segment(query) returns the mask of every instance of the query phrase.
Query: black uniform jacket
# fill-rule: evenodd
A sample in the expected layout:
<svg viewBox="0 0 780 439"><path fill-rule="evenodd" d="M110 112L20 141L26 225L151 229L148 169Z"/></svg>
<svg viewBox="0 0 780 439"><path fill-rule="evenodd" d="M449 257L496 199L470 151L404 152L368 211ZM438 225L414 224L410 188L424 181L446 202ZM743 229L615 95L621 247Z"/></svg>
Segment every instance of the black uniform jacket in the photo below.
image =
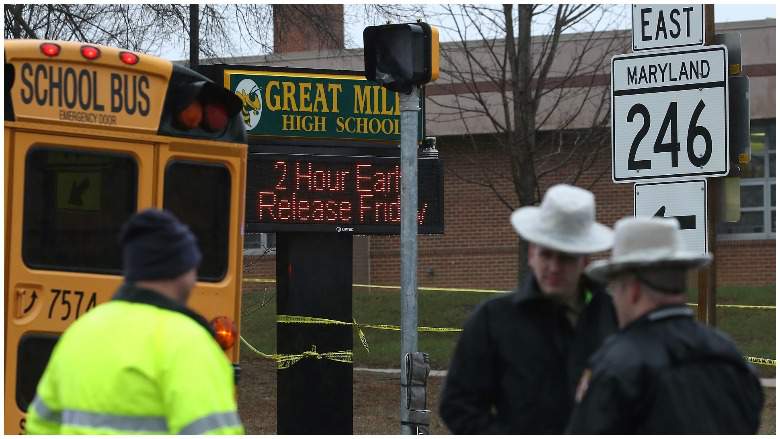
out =
<svg viewBox="0 0 780 439"><path fill-rule="evenodd" d="M564 431L573 406L574 389L590 355L596 351L606 337L617 330L615 314L611 299L600 286L585 282L586 305L574 328L567 318L564 306L544 297L532 275L528 277L523 286L513 293L481 303L468 320L456 347L448 372L441 399L440 416L454 434L517 434L522 433L559 434Z"/></svg>
<svg viewBox="0 0 780 439"><path fill-rule="evenodd" d="M613 337L609 338L591 360L592 375L581 401L575 409L568 432L578 434L753 434L757 432L763 401L762 389L752 367L747 364L732 342L724 334L693 321L693 311L684 304L656 309L630 324Z"/></svg>

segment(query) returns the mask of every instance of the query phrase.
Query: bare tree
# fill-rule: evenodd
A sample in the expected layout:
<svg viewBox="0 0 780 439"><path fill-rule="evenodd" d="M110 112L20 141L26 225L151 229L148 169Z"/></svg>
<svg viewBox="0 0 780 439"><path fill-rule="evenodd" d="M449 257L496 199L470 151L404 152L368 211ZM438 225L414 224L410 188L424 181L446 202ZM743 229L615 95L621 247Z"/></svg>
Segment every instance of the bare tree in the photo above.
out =
<svg viewBox="0 0 780 439"><path fill-rule="evenodd" d="M473 151L467 157L477 163L480 153L497 152L506 156L507 169L482 168L478 179L461 177L469 182L489 189L509 211L537 203L541 197L540 182L552 176L573 184L608 150L609 87L607 82L610 56L625 50L625 40L620 32L601 32L618 18L609 6L589 5L443 5L425 12L427 21L439 25L454 42L442 44L442 77L429 97L435 105L429 106L427 118L461 124ZM519 239L518 277L523 278L527 262L527 245Z"/></svg>
<svg viewBox="0 0 780 439"><path fill-rule="evenodd" d="M21 38L59 40L73 40L114 46L157 55L167 48L176 47L186 48L189 38L190 17L188 4L119 4L4 4L5 34L6 39ZM199 10L200 32L199 57L223 60L247 51L254 55L267 54L273 51L274 20L272 6L268 4L201 4ZM307 7L313 5L296 5L298 9L306 10L295 19L305 21L296 23L276 22L280 26L291 26L303 23L322 31L319 38L343 40L343 33L339 35L333 32L332 26L334 17Z"/></svg>

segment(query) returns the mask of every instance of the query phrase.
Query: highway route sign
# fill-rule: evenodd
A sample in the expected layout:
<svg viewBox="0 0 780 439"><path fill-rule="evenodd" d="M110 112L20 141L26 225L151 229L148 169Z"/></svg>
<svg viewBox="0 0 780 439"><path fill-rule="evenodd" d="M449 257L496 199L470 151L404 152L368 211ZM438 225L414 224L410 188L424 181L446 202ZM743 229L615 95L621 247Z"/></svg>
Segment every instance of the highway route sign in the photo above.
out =
<svg viewBox="0 0 780 439"><path fill-rule="evenodd" d="M614 56L612 60L612 116L613 182L621 183L650 179L664 179L695 176L725 176L729 172L728 133L728 111L727 50L725 46L707 46L667 51L652 51Z"/></svg>

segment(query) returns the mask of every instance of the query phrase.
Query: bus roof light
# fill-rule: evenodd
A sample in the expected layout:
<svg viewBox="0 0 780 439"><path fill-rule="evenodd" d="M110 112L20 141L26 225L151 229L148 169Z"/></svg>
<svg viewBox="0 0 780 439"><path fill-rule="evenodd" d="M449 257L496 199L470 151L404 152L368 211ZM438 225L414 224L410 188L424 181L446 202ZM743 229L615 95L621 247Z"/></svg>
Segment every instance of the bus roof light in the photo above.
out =
<svg viewBox="0 0 780 439"><path fill-rule="evenodd" d="M233 347L238 336L238 332L234 323L231 319L225 316L220 316L213 319L210 324L215 334L216 340L223 350L227 350Z"/></svg>
<svg viewBox="0 0 780 439"><path fill-rule="evenodd" d="M52 43L43 43L40 45L40 49L43 54L50 57L58 56L60 52L60 46L56 44Z"/></svg>
<svg viewBox="0 0 780 439"><path fill-rule="evenodd" d="M125 51L121 51L119 55L120 59L124 64L133 65L137 64L139 62L139 58L138 55L134 54L135 53Z"/></svg>
<svg viewBox="0 0 780 439"><path fill-rule="evenodd" d="M81 46L81 53L83 57L89 60L94 60L100 57L100 50L96 47L87 45Z"/></svg>

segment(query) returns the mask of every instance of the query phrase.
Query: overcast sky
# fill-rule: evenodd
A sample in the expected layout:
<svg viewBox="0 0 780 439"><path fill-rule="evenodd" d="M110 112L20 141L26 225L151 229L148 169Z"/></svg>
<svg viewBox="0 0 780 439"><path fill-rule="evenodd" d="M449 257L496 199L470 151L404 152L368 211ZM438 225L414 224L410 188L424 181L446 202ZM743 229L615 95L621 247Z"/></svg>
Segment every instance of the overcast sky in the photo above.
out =
<svg viewBox="0 0 780 439"><path fill-rule="evenodd" d="M763 4L715 4L715 22L726 22L772 18L776 18L776 6L773 2ZM362 47L362 32L365 27L374 24L355 20L345 23L346 43L348 48ZM188 55L188 49L186 40L181 47L175 46L163 48L160 56L174 60L186 59ZM623 5L622 12L619 6L616 13L620 18L615 20L610 28L617 29L631 29L629 5ZM237 55L261 55L249 47L236 47ZM448 41L446 32L442 32L441 40Z"/></svg>

